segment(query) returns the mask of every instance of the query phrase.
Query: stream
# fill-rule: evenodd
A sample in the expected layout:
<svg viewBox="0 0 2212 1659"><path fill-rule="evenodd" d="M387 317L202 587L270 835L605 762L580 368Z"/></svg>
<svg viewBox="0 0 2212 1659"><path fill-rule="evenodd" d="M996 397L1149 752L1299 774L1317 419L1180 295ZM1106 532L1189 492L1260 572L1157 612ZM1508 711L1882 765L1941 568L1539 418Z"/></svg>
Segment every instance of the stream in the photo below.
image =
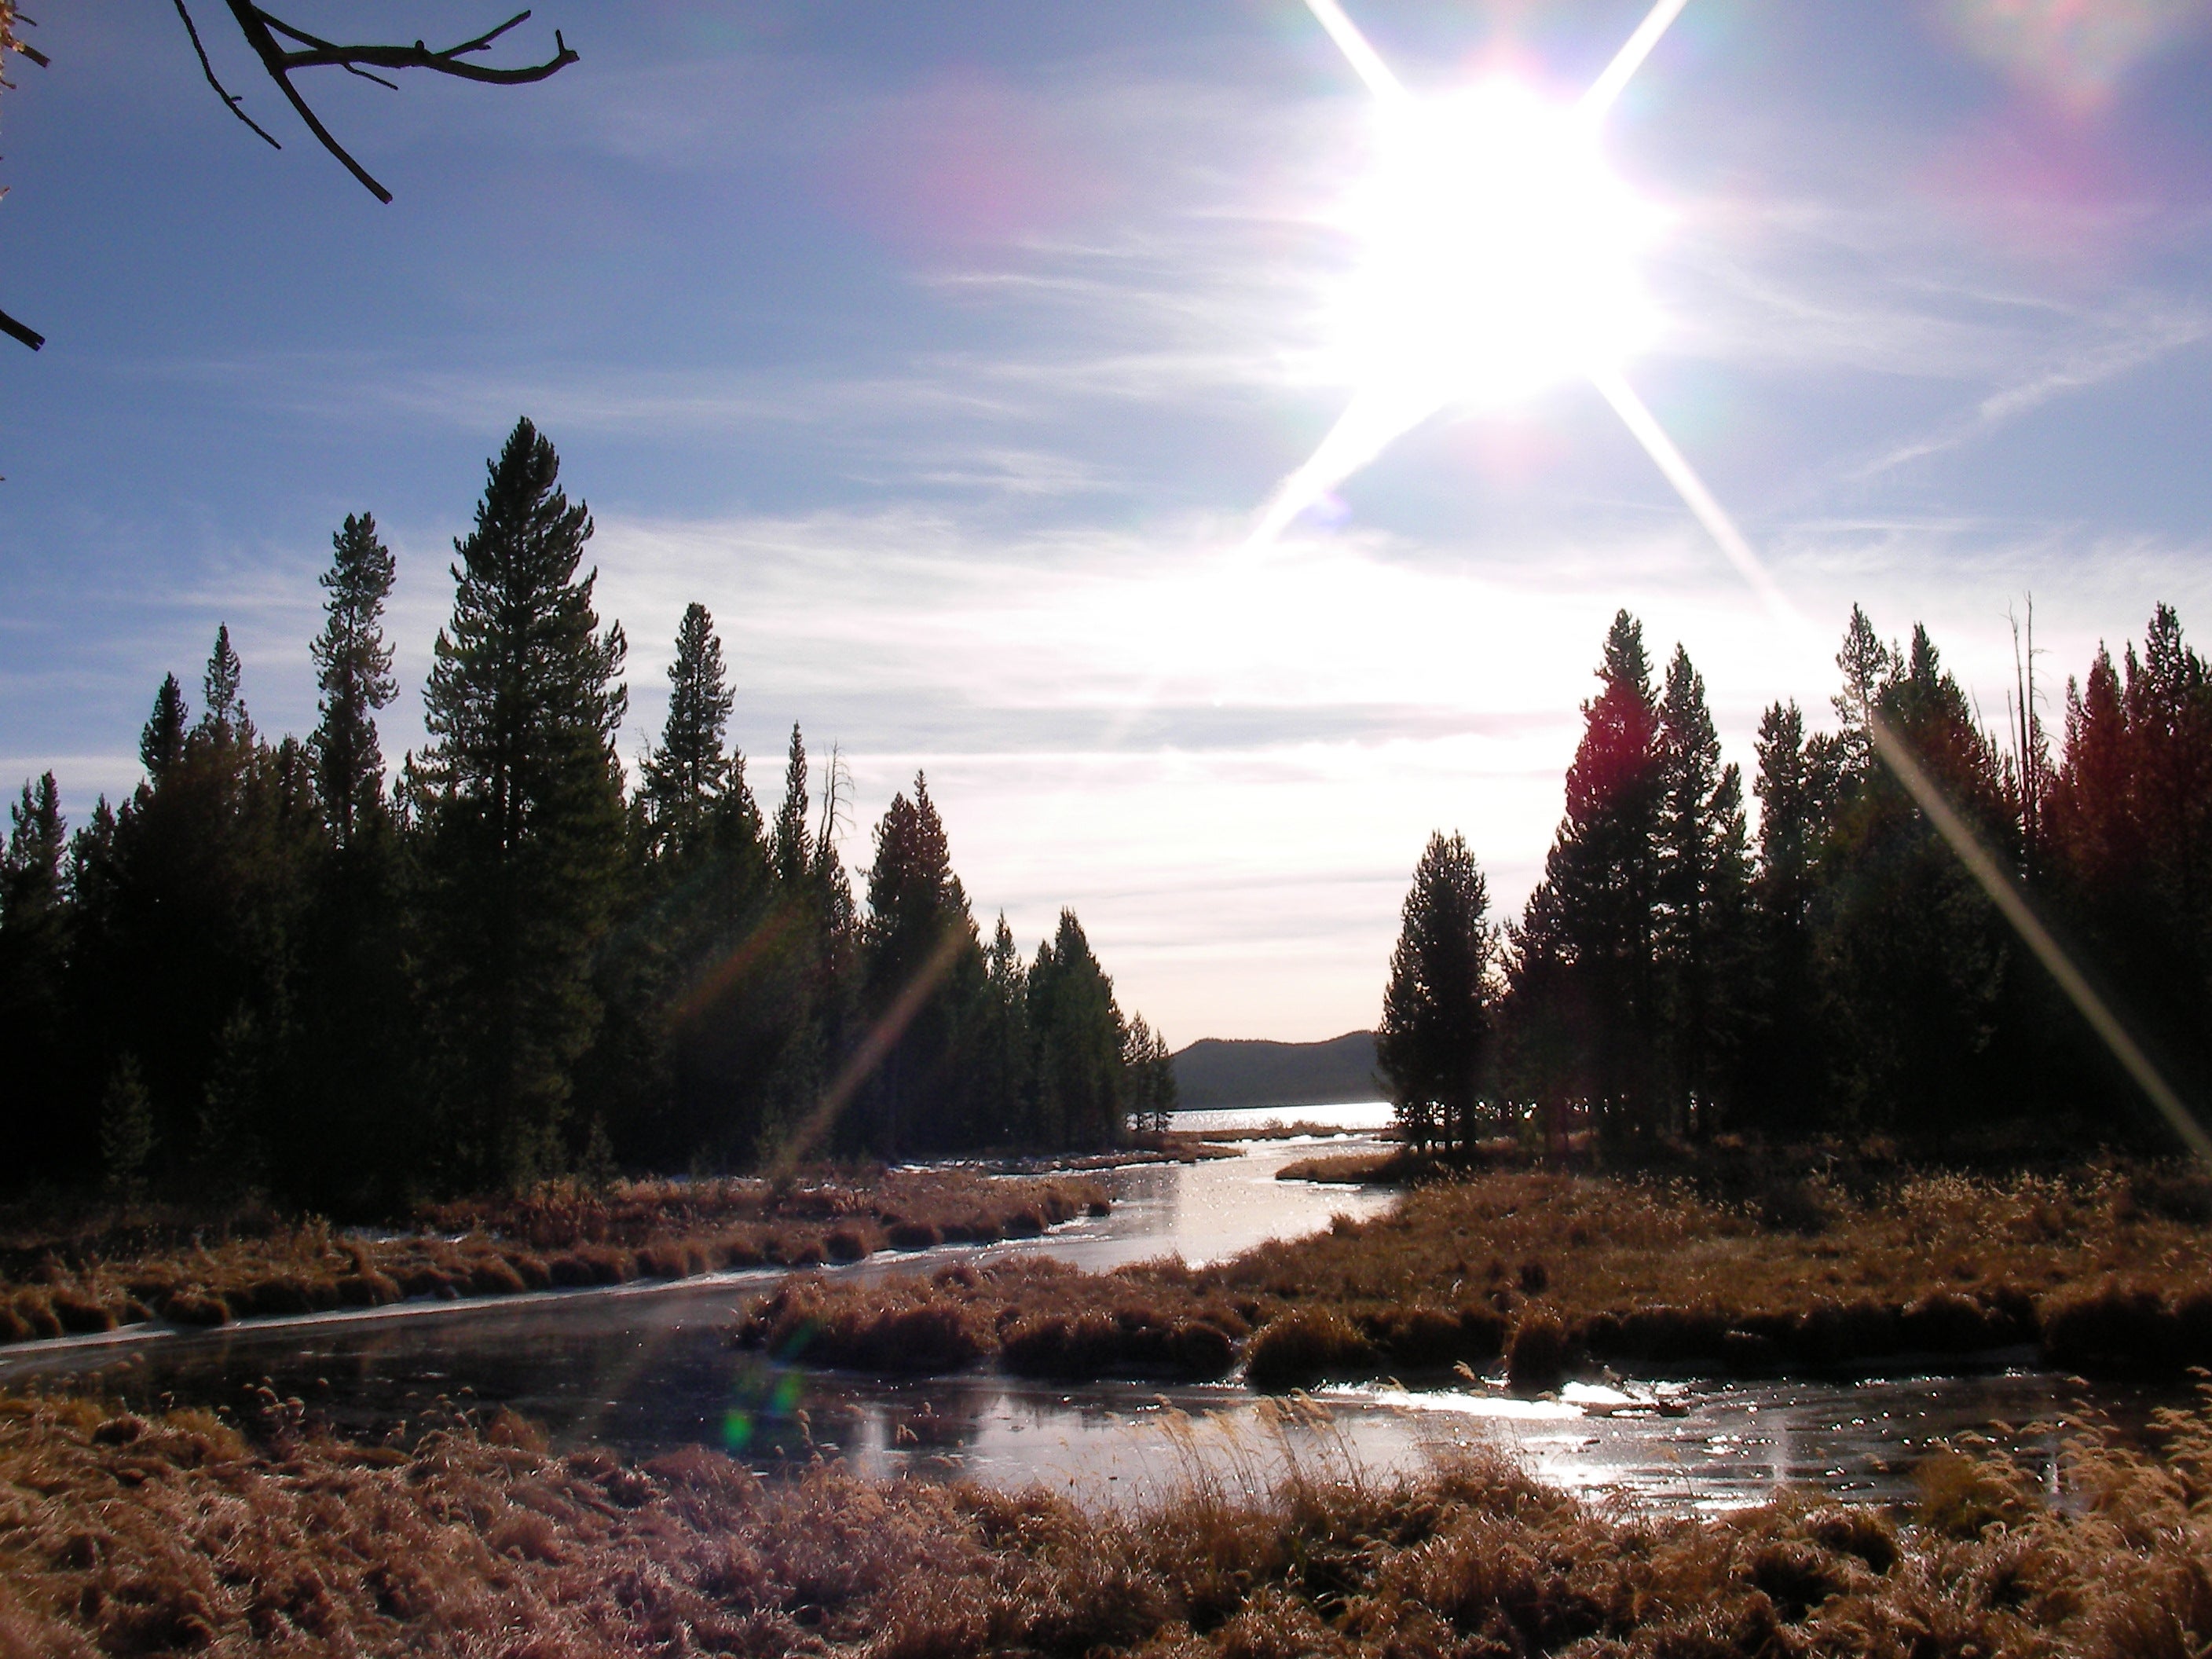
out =
<svg viewBox="0 0 2212 1659"><path fill-rule="evenodd" d="M2029 1455L2054 1460L2064 1419L2094 1411L2132 1419L2177 1395L2082 1382L2019 1364L1973 1374L1747 1382L1688 1378L1623 1389L1571 1384L1557 1397L1523 1401L1486 1383L1412 1392L1386 1385L1324 1389L1292 1411L1236 1385L1047 1384L987 1374L901 1382L784 1369L729 1345L732 1310L782 1275L771 1268L617 1288L345 1311L191 1333L155 1328L0 1351L0 1388L46 1380L99 1388L135 1405L197 1404L245 1410L263 1382L344 1432L372 1438L463 1406L508 1406L544 1426L557 1448L600 1443L639 1456L696 1442L723 1447L757 1467L841 1457L861 1474L1052 1485L1087 1504L1135 1504L1196 1480L1256 1492L1287 1477L1370 1478L1470 1451L1504 1450L1548 1483L1680 1512L1723 1510L1764 1500L1778 1484L1818 1486L1846 1499L1891 1501L1911 1496L1911 1467L1938 1440L2002 1423ZM1285 1109L1280 1117L1330 1127L1332 1139L1244 1141L1237 1158L1111 1170L1112 1213L1066 1224L1042 1239L890 1255L830 1272L874 1276L985 1255L1042 1252L1091 1270L1176 1253L1194 1265L1388 1208L1391 1194L1274 1179L1285 1163L1324 1152L1378 1151L1385 1105ZM1216 1133L1267 1120L1267 1112L1181 1114L1179 1127Z"/></svg>

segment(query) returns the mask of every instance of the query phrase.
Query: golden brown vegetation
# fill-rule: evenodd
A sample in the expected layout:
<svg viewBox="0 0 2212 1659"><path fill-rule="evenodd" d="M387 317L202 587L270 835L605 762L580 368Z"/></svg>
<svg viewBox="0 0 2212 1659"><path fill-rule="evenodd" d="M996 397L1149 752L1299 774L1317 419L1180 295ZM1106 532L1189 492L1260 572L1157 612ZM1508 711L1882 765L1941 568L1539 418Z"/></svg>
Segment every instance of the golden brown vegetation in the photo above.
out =
<svg viewBox="0 0 2212 1659"><path fill-rule="evenodd" d="M1285 1163L1276 1173L1276 1180L1339 1184L1396 1184L1419 1170L1408 1154L1400 1150L1385 1152L1346 1152L1327 1153Z"/></svg>
<svg viewBox="0 0 2212 1659"><path fill-rule="evenodd" d="M1087 1178L1000 1179L972 1170L915 1170L858 1178L787 1182L621 1182L603 1193L563 1185L495 1202L447 1205L424 1211L407 1232L383 1237L340 1234L323 1221L290 1222L263 1212L240 1212L208 1237L176 1216L107 1216L70 1230L38 1217L0 1231L0 1342L104 1330L154 1317L193 1324L392 1303L411 1296L459 1297L685 1276L732 1268L858 1260L877 1251L1039 1236L1049 1226L1109 1206L1104 1187Z"/></svg>
<svg viewBox="0 0 2212 1659"><path fill-rule="evenodd" d="M1241 1305L1200 1287L1196 1274L1166 1263L1095 1275L1042 1258L949 1265L928 1277L900 1277L872 1294L854 1295L845 1285L813 1276L793 1279L755 1303L738 1328L738 1340L793 1363L874 1372L927 1374L957 1370L990 1357L1016 1374L1075 1381L1119 1374L1154 1378L1212 1378L1228 1372L1260 1307L1248 1298Z"/></svg>
<svg viewBox="0 0 2212 1659"><path fill-rule="evenodd" d="M879 1314L919 1322L939 1303L974 1333L958 1364L1005 1352L1004 1332L1095 1308L1141 1308L1152 1320L1119 1356L1097 1322L1090 1374L1169 1374L1145 1330L1200 1320L1243 1342L1249 1381L1267 1389L1487 1363L1503 1354L1517 1385L1542 1389L1577 1364L1718 1368L1749 1374L1851 1364L1899 1354L1964 1355L2039 1342L2050 1359L2078 1370L2172 1375L2212 1360L2212 1187L2203 1176L2103 1168L2063 1176L1900 1174L1856 1193L1823 1180L1799 1181L1730 1200L1680 1182L1504 1171L1416 1188L1386 1217L1261 1246L1216 1267L1143 1263L1101 1276L996 1269L985 1294L946 1279L813 1286L802 1293L817 1328L837 1333L833 1364L862 1365L893 1344L870 1335Z"/></svg>
<svg viewBox="0 0 2212 1659"><path fill-rule="evenodd" d="M2085 1656L2085 1659L2184 1659L2212 1644L2212 1413L2163 1414L2144 1443L2084 1431L2062 1459L2063 1504L2002 1454L1938 1455L1922 1470L1923 1504L1896 1516L1794 1493L1723 1519L1664 1518L1592 1505L1537 1484L1502 1455L1469 1455L1416 1478L1378 1480L1310 1457L1269 1491L1196 1470L1178 1494L1143 1512L1089 1516L1053 1494L862 1481L829 1466L772 1482L697 1448L633 1467L600 1450L554 1456L520 1419L441 1424L409 1446L349 1444L306 1431L295 1407L273 1400L255 1444L204 1412L142 1418L81 1400L0 1400L0 1656L197 1651L212 1656L416 1653L578 1659L629 1654L861 1652L896 1659L981 1653L1241 1659L1555 1653L1588 1659L1674 1656Z"/></svg>

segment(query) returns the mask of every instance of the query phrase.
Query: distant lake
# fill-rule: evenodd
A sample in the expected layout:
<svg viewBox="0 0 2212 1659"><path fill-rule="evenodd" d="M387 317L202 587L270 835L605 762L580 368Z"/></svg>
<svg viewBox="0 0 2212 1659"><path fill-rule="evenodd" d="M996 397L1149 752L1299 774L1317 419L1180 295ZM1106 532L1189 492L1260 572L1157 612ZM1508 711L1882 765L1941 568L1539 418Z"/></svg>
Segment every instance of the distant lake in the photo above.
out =
<svg viewBox="0 0 2212 1659"><path fill-rule="evenodd" d="M1264 1106L1179 1111L1171 1115L1175 1129L1199 1134L1221 1134L1238 1130L1312 1123L1340 1133L1371 1134L1392 1125L1393 1108L1386 1101L1358 1101L1341 1104Z"/></svg>

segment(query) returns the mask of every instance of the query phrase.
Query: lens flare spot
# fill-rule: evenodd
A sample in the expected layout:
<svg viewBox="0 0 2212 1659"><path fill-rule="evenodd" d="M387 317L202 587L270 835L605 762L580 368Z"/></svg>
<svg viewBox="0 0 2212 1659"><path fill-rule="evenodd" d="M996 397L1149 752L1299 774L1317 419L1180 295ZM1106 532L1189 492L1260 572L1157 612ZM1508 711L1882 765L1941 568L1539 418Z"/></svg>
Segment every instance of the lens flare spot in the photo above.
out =
<svg viewBox="0 0 2212 1659"><path fill-rule="evenodd" d="M2204 23L2207 13L2200 0L1946 0L1942 12L1956 37L1972 52L2010 76L2077 111L2087 112L2106 102L2129 72Z"/></svg>

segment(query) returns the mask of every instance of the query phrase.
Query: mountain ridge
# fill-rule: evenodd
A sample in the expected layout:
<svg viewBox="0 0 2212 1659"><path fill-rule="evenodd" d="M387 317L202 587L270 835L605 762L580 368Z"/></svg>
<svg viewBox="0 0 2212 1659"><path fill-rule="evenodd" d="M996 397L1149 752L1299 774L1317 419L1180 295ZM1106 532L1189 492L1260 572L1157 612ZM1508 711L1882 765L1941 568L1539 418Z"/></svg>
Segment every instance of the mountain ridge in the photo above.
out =
<svg viewBox="0 0 2212 1659"><path fill-rule="evenodd" d="M1263 1039L1199 1039L1171 1055L1182 1108L1188 1109L1217 1109L1244 1107L1321 1105L1383 1099L1385 1091L1376 1076L1375 1033L1362 1029L1317 1042L1290 1042Z"/></svg>

